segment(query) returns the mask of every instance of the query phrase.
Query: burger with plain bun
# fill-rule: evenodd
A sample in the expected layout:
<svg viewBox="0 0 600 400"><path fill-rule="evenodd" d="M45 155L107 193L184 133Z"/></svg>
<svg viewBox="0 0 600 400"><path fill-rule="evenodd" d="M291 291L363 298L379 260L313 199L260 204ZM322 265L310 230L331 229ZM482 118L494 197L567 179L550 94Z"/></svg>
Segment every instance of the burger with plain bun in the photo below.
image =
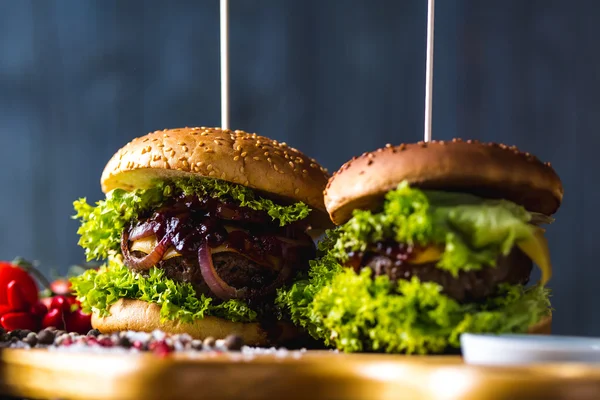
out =
<svg viewBox="0 0 600 400"><path fill-rule="evenodd" d="M84 310L93 313L92 325L104 333L127 330L150 331L157 329L172 333L186 333L198 339L238 334L249 345L279 344L294 339L298 332L290 323L277 319L274 301L277 290L289 284L302 271L306 271L316 249L309 232L330 226L322 195L329 175L317 162L285 144L255 134L212 128L186 128L157 131L133 140L118 151L107 164L101 178L101 185L106 198L91 206L84 198L75 202L76 217L81 221L79 243L85 250L88 259L108 260L99 270L90 270L71 281Z"/></svg>
<svg viewBox="0 0 600 400"><path fill-rule="evenodd" d="M561 181L551 165L542 163L532 155L504 145L454 139L448 142L436 141L385 147L346 162L331 178L324 193L326 206L332 220L339 227L329 232L320 245L319 259L312 262L309 273L290 287L279 291L277 303L288 311L294 321L326 344L347 352L362 351L417 353L424 354L453 351L459 347L460 334L466 332L493 333L546 333L550 332L551 314L548 289L544 286L551 276L550 256L542 225L550 223L562 200L563 192ZM540 282L529 284L534 263L541 269Z"/></svg>

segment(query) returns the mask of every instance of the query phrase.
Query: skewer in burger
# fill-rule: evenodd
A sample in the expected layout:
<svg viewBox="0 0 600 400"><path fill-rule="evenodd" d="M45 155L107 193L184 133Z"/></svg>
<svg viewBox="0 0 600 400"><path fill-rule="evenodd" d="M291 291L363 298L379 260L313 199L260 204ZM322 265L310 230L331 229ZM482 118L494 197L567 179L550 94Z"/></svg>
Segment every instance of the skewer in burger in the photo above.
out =
<svg viewBox="0 0 600 400"><path fill-rule="evenodd" d="M561 181L554 170L531 155L501 144L486 144L456 139L450 142L437 142L390 146L365 154L346 163L330 179L325 192L325 203L332 221L340 227L329 232L320 246L321 256L312 263L308 277L279 292L277 302L290 313L294 322L306 328L315 338L346 352L363 351L417 353L421 354L453 352L458 348L460 333L550 333L551 315L548 290L544 285L551 276L551 262L542 224L549 223L562 202L563 192ZM534 285L528 285L534 262L541 268L541 281Z"/></svg>
<svg viewBox="0 0 600 400"><path fill-rule="evenodd" d="M199 339L237 334L249 345L269 345L293 340L297 333L292 324L277 320L274 304L276 290L285 286L300 272L308 268L308 261L315 256L315 245L308 232L330 226L322 196L328 177L326 171L315 161L285 144L255 134L212 128L186 128L160 131L135 139L118 151L107 164L101 178L101 186L107 197L92 206L83 199L75 201L74 206L81 223L79 244L84 248L88 259L108 259L107 265L74 278L72 282L84 311L93 312L92 325L104 333L127 330L150 331L157 329L172 333L186 333Z"/></svg>

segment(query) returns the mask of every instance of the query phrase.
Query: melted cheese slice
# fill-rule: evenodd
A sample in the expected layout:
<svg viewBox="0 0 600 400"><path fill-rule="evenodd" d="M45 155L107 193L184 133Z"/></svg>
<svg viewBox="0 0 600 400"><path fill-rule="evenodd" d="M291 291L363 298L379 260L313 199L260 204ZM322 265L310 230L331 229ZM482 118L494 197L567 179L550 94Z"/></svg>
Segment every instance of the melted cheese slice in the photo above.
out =
<svg viewBox="0 0 600 400"><path fill-rule="evenodd" d="M423 248L415 249L411 254L409 258L406 262L410 264L421 264L434 262L440 259L444 250L436 246L430 246Z"/></svg>
<svg viewBox="0 0 600 400"><path fill-rule="evenodd" d="M536 228L536 231L530 239L517 242L516 245L541 269L542 274L541 279L541 283L544 284L548 282L552 275L552 269L547 239L544 235L545 230L541 228Z"/></svg>

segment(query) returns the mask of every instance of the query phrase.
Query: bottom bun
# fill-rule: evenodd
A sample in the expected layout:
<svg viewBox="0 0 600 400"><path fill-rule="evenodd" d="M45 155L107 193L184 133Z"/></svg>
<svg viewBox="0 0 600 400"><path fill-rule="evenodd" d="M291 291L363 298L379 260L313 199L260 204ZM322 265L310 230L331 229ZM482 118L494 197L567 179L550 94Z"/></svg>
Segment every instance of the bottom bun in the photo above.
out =
<svg viewBox="0 0 600 400"><path fill-rule="evenodd" d="M529 327L527 333L532 334L540 334L547 335L551 334L552 316L553 315L548 315L550 316L545 317L537 323Z"/></svg>
<svg viewBox="0 0 600 400"><path fill-rule="evenodd" d="M160 306L154 303L150 303L138 300L121 299L110 307L110 315L106 317L100 317L95 314L92 315L92 327L104 334L125 331L151 332L157 329L173 334L189 334L192 338L201 340L210 337L217 339L222 339L229 335L234 334L240 336L244 341L244 345L255 346L270 346L293 341L302 333L290 323L280 322L269 324L234 322L221 318L209 316L190 323L174 320L160 321Z"/></svg>

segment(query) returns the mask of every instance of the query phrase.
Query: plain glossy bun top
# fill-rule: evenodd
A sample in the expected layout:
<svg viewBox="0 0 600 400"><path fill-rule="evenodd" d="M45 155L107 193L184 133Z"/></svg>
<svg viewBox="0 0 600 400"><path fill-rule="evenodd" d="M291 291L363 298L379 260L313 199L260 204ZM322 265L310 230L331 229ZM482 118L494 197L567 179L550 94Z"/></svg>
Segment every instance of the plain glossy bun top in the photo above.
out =
<svg viewBox="0 0 600 400"><path fill-rule="evenodd" d="M485 143L455 139L451 141L433 141L429 143L422 142L395 146L388 145L373 152L366 153L349 161L333 174L324 193L326 207L334 224L342 224L349 220L354 209L372 209L381 204L381 200L385 193L395 188L404 180L417 187L470 193L489 198L503 198L524 206L529 211L551 215L556 212L562 202L563 190L561 180L549 163L543 163L531 154L519 151L517 148L495 143Z"/></svg>

